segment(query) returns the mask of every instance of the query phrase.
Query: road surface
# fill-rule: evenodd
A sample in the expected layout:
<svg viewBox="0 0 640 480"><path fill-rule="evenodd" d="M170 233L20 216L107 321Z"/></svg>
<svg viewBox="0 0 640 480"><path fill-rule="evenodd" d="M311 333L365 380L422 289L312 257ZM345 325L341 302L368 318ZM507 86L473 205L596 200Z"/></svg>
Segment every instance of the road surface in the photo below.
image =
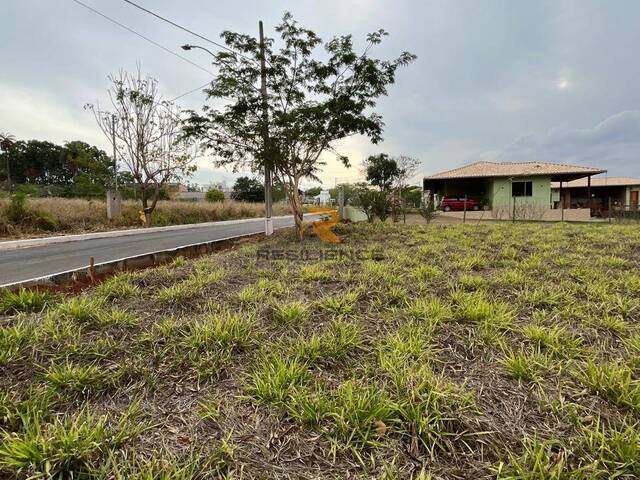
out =
<svg viewBox="0 0 640 480"><path fill-rule="evenodd" d="M223 222L206 226L196 226L176 230L156 231L118 237L96 238L16 249L4 250L0 249L0 285L4 285L33 279L61 272L87 267L89 263L89 258L93 256L96 264L109 261L205 242L256 233L264 232L264 218L255 219L233 222ZM274 217L274 228L294 226L293 216L289 217Z"/></svg>

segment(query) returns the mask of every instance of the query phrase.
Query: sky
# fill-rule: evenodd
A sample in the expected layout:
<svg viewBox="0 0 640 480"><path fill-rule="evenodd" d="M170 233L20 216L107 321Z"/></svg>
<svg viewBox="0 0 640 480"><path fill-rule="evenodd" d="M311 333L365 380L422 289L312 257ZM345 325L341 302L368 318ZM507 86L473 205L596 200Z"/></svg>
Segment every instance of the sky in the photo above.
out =
<svg viewBox="0 0 640 480"><path fill-rule="evenodd" d="M356 47L364 48L366 34L383 27L390 35L370 54L388 60L407 50L419 56L416 62L398 71L396 82L376 105L385 122L384 142L374 146L366 137L352 137L338 143L338 150L349 157L353 166L347 170L329 155L320 177L325 187L362 178L359 163L370 154L408 155L421 160L421 170L414 180L417 185L421 176L479 161L548 161L606 168L610 176L640 176L640 2L635 0L555 0L551 1L497 0L390 0L309 0L287 1L135 0L140 4L215 41L224 29L257 35L258 20L264 21L266 36L276 36L274 29L285 11L326 40L336 35L353 34ZM111 150L84 104L107 101L108 75L140 66L144 72L158 79L164 97L170 99L205 84L212 75L121 28L71 0L1 0L0 13L0 130L21 138L61 142L78 139ZM82 0L87 4L203 68L212 70L208 56L200 51L183 52L179 47L184 43L207 44L119 0ZM225 181L230 185L238 174L214 166L211 157L200 158L193 182L203 184ZM199 89L177 101L184 108L199 109L206 100Z"/></svg>

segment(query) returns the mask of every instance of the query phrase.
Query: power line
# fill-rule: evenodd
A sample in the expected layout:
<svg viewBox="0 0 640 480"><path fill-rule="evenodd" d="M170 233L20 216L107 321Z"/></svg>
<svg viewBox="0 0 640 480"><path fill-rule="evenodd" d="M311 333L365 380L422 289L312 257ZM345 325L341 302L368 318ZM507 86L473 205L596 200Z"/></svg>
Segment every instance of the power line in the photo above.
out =
<svg viewBox="0 0 640 480"><path fill-rule="evenodd" d="M255 60L222 44L212 40L189 29L183 26L148 9L137 4L130 0L123 0L124 2L129 4L157 18L158 19L167 23L186 32L229 52L239 56L247 60L251 61L255 63Z"/></svg>
<svg viewBox="0 0 640 480"><path fill-rule="evenodd" d="M196 88L186 92L173 98L168 101L172 103L181 98L192 93L202 90L204 87L209 86L211 82L208 82Z"/></svg>
<svg viewBox="0 0 640 480"><path fill-rule="evenodd" d="M72 1L111 22L143 39L166 52L171 54L207 73L213 76L214 73L183 56L141 34L129 27L112 18L88 5L79 0L72 0Z"/></svg>

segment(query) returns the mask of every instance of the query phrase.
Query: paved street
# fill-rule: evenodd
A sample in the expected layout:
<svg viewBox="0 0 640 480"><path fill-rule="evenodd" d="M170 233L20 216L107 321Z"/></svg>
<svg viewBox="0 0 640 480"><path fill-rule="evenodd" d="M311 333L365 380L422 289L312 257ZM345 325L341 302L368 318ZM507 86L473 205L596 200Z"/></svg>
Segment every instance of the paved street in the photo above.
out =
<svg viewBox="0 0 640 480"><path fill-rule="evenodd" d="M11 250L0 250L0 285L18 282L88 266L90 256L94 257L96 263L104 262L198 243L255 233L264 232L264 219L259 218L251 221L225 222L204 227L198 226L176 230L157 231L109 238L97 238ZM293 226L293 217L274 217L274 228Z"/></svg>

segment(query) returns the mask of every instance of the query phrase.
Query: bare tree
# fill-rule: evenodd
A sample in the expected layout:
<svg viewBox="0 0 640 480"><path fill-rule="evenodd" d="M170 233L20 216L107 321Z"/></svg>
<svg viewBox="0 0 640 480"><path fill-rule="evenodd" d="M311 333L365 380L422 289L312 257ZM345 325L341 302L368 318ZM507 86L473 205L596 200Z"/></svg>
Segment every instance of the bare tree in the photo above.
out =
<svg viewBox="0 0 640 480"><path fill-rule="evenodd" d="M182 134L181 110L178 106L162 99L158 89L158 81L150 76L143 77L139 68L136 74L121 71L118 76L109 76L112 85L109 91L110 101L113 111L102 110L98 104L86 106L93 112L99 127L109 139L115 138L116 153L130 171L141 193L142 206L146 225L150 225L152 215L163 188L168 182L177 181L190 175L196 168L193 164L195 153L193 142L187 140Z"/></svg>
<svg viewBox="0 0 640 480"><path fill-rule="evenodd" d="M415 158L403 155L392 158L396 161L399 173L394 180L394 188L401 190L408 185L408 182L416 175L421 164L420 160Z"/></svg>

